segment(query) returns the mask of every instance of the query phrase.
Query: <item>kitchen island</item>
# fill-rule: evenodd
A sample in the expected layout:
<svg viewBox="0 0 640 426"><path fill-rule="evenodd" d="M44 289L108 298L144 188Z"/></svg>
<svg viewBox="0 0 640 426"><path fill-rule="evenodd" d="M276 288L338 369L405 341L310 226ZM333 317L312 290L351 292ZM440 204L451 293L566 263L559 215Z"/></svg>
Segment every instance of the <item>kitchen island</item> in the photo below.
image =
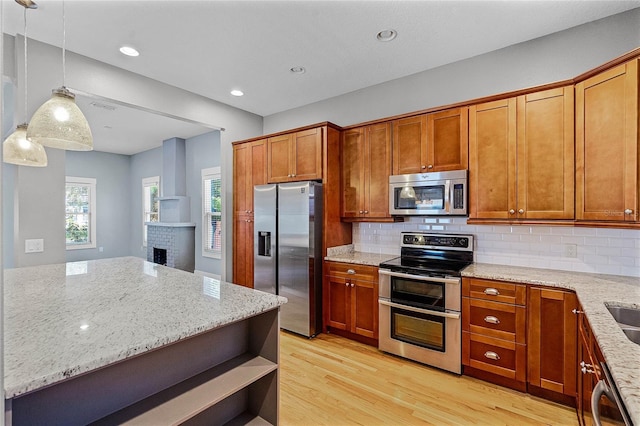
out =
<svg viewBox="0 0 640 426"><path fill-rule="evenodd" d="M194 423L224 423L235 419L240 425L250 421L276 424L278 416L278 309L287 299L221 281L158 265L133 257L118 258L13 269L4 271L5 332L4 337L6 424L85 424L97 421L101 424L120 424L124 422L154 424L180 423L189 420Z"/></svg>

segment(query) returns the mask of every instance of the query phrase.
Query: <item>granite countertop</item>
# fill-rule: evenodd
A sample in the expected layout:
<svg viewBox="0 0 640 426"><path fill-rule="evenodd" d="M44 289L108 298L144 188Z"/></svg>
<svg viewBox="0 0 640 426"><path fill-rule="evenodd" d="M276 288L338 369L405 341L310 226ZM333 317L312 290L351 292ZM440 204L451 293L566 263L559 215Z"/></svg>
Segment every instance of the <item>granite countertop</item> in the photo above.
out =
<svg viewBox="0 0 640 426"><path fill-rule="evenodd" d="M631 418L635 424L640 424L640 345L635 344L628 339L604 305L640 308L640 278L619 276L582 273L520 267L475 263L462 271L463 276L548 286L574 290L587 318Z"/></svg>
<svg viewBox="0 0 640 426"><path fill-rule="evenodd" d="M328 261L341 262L374 266L378 266L379 264L394 258L398 257L398 255L369 253L354 251L353 244L327 248L327 255L324 260Z"/></svg>
<svg viewBox="0 0 640 426"><path fill-rule="evenodd" d="M212 329L256 315L278 307L287 302L285 298L148 262L136 257L118 258L21 268L4 270L5 328L4 332L5 398L11 398Z"/></svg>

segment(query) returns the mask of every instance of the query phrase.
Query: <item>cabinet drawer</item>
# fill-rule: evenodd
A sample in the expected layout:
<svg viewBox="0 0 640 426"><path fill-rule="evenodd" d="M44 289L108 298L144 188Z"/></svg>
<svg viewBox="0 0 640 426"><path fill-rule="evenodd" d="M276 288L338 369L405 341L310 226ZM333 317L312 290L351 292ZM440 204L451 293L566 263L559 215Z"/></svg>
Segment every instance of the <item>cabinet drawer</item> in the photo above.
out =
<svg viewBox="0 0 640 426"><path fill-rule="evenodd" d="M496 302L509 303L519 305L525 305L526 301L526 285L506 282L471 278L463 278L462 282L463 286L463 296L479 299L491 300Z"/></svg>
<svg viewBox="0 0 640 426"><path fill-rule="evenodd" d="M471 367L502 376L511 379L524 382L526 377L526 345L519 344L463 331L463 365Z"/></svg>
<svg viewBox="0 0 640 426"><path fill-rule="evenodd" d="M347 263L337 262L327 262L327 268L325 269L325 273L331 276L338 277L369 281L378 282L378 268L374 266Z"/></svg>
<svg viewBox="0 0 640 426"><path fill-rule="evenodd" d="M521 306L463 297L462 306L463 330L474 333L518 343L522 344L526 344L526 308Z"/></svg>

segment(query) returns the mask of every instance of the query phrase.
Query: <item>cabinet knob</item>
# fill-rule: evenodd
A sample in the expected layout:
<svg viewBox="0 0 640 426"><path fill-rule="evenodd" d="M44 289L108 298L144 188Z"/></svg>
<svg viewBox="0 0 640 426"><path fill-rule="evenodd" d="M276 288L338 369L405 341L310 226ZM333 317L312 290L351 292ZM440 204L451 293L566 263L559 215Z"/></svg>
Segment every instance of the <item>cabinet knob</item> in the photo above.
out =
<svg viewBox="0 0 640 426"><path fill-rule="evenodd" d="M509 214L513 215L514 213L515 215L515 210L514 209L510 209L509 212Z"/></svg>
<svg viewBox="0 0 640 426"><path fill-rule="evenodd" d="M422 169L426 169L426 166L422 165L421 168Z"/></svg>
<svg viewBox="0 0 640 426"><path fill-rule="evenodd" d="M485 322L493 324L499 324L500 322L500 321L497 317L493 316L486 316L484 319Z"/></svg>
<svg viewBox="0 0 640 426"><path fill-rule="evenodd" d="M495 296L500 295L499 291L497 289L493 288L486 288L483 292L484 294L489 295Z"/></svg>
<svg viewBox="0 0 640 426"><path fill-rule="evenodd" d="M353 286L354 288L355 284L353 282L350 284L352 288Z"/></svg>
<svg viewBox="0 0 640 426"><path fill-rule="evenodd" d="M347 272L347 274L352 274L352 275L356 273L357 272L353 269L348 269Z"/></svg>
<svg viewBox="0 0 640 426"><path fill-rule="evenodd" d="M633 210L631 209L627 209L623 212L627 215L631 215L633 212Z"/></svg>
<svg viewBox="0 0 640 426"><path fill-rule="evenodd" d="M525 210L524 212L524 209L519 209L518 212L520 214L524 214Z"/></svg>
<svg viewBox="0 0 640 426"><path fill-rule="evenodd" d="M296 177L296 174L292 174L291 177Z"/></svg>
<svg viewBox="0 0 640 426"><path fill-rule="evenodd" d="M581 370L583 374L587 374L587 373L591 374L595 373L595 371L586 367L582 367Z"/></svg>
<svg viewBox="0 0 640 426"><path fill-rule="evenodd" d="M288 174L288 178L291 178L293 176L290 174Z"/></svg>
<svg viewBox="0 0 640 426"><path fill-rule="evenodd" d="M345 286L348 287L349 287L349 282L347 282L349 281L345 282Z"/></svg>
<svg viewBox="0 0 640 426"><path fill-rule="evenodd" d="M433 165L427 165L429 166L426 168L431 169L433 168Z"/></svg>
<svg viewBox="0 0 640 426"><path fill-rule="evenodd" d="M368 214L370 212L368 210L364 210L364 214Z"/></svg>
<svg viewBox="0 0 640 426"><path fill-rule="evenodd" d="M500 358L500 357L496 352L490 351L486 351L484 354L485 357L489 359L495 360L499 360Z"/></svg>
<svg viewBox="0 0 640 426"><path fill-rule="evenodd" d="M571 312L574 314L582 314L585 312L574 308Z"/></svg>
<svg viewBox="0 0 640 426"><path fill-rule="evenodd" d="M365 211L361 210L360 209L359 214L363 214L364 212Z"/></svg>
<svg viewBox="0 0 640 426"><path fill-rule="evenodd" d="M580 364L581 367L588 367L590 368L594 366L591 364L585 363L585 361L581 361Z"/></svg>

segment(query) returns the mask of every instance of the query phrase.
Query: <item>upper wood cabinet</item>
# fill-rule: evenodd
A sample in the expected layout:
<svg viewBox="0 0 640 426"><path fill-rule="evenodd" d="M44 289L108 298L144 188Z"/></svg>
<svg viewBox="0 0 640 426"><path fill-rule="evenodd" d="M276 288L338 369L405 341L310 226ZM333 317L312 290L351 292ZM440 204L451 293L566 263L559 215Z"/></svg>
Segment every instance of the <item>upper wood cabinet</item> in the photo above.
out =
<svg viewBox="0 0 640 426"><path fill-rule="evenodd" d="M393 174L406 174L464 169L468 169L468 108L462 107L393 121Z"/></svg>
<svg viewBox="0 0 640 426"><path fill-rule="evenodd" d="M272 137L267 139L267 162L268 166L267 181L273 183L322 179L322 128L314 128L306 130Z"/></svg>
<svg viewBox="0 0 640 426"><path fill-rule="evenodd" d="M391 123L382 123L374 125L347 130L343 132L341 142L342 164L342 176L341 180L342 192L342 217L349 219L363 219L390 218L388 205L389 177L391 170Z"/></svg>
<svg viewBox="0 0 640 426"><path fill-rule="evenodd" d="M470 106L469 133L470 165L469 170L470 196L470 219L574 219L574 147L573 118L574 104L573 87L567 86L477 105Z"/></svg>
<svg viewBox="0 0 640 426"><path fill-rule="evenodd" d="M638 137L638 59L634 60L603 72L576 85L576 204L578 220L640 222L639 208Z"/></svg>

